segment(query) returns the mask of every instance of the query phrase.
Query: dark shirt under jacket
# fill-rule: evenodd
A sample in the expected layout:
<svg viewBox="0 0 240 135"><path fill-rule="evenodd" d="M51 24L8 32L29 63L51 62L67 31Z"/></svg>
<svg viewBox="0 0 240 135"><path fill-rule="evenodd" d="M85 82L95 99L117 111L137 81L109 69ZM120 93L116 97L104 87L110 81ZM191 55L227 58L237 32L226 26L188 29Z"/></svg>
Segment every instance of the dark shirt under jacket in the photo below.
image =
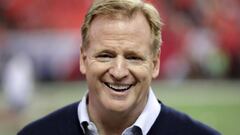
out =
<svg viewBox="0 0 240 135"><path fill-rule="evenodd" d="M77 102L67 106L48 115L32 123L31 123L22 129L17 135L84 135L79 122L77 110L79 102ZM177 111L161 103L161 111L158 116L158 117L153 125L147 135L220 135L220 133L213 129L199 122L192 119L188 116L187 115Z"/></svg>

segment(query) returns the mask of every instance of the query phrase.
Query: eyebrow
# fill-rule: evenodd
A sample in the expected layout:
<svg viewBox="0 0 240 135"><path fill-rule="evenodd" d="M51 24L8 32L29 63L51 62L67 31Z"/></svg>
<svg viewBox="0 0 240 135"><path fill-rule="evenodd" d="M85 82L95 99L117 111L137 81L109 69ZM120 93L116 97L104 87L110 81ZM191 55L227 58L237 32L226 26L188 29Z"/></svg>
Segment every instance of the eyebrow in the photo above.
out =
<svg viewBox="0 0 240 135"><path fill-rule="evenodd" d="M116 53L114 50L102 48L98 50L96 50L96 54L105 53L117 54Z"/></svg>

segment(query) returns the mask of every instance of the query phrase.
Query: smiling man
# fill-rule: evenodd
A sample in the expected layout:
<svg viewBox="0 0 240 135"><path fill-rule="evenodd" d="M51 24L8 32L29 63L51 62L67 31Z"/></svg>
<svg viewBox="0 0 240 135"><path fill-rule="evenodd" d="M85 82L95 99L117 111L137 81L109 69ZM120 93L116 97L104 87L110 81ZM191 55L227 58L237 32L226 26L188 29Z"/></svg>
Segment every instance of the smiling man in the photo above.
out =
<svg viewBox="0 0 240 135"><path fill-rule="evenodd" d="M81 101L67 106L48 115L30 124L18 133L21 135L112 135L218 135L219 133L213 129L194 120L185 114L181 113L170 108L158 101L150 87L152 79L158 77L160 61L159 59L161 42L161 31L162 24L157 10L151 5L139 0L102 0L93 4L86 16L82 30L82 43L80 55L80 72L86 76L88 91Z"/></svg>

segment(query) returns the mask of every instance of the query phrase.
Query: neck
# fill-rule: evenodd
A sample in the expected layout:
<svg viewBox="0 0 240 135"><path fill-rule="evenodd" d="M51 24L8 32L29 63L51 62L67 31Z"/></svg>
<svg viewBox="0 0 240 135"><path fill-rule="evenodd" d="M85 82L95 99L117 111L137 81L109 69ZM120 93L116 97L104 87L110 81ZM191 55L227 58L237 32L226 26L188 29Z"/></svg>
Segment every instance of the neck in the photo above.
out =
<svg viewBox="0 0 240 135"><path fill-rule="evenodd" d="M109 135L107 134L116 135L121 135L124 130L132 125L137 119L143 110L146 104L147 100L146 98L146 101L139 106L132 110L123 112L118 112L107 110L102 107L101 107L98 105L96 106L92 104L89 102L88 108L90 120L94 122L98 130L99 134L104 135Z"/></svg>

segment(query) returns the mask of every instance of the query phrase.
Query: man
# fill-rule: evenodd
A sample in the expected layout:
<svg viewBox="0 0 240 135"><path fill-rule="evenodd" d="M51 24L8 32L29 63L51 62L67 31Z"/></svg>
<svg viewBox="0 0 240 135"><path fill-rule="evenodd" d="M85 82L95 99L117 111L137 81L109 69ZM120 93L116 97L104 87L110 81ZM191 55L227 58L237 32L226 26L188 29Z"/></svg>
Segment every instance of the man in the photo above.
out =
<svg viewBox="0 0 240 135"><path fill-rule="evenodd" d="M150 86L152 78L158 77L160 63L159 58L160 53L161 37L160 31L162 24L158 12L154 7L139 0L103 0L94 3L86 16L84 24L82 28L82 43L80 57L80 72L86 76L88 87L88 92L83 98L80 103L75 103L61 109L29 125L19 132L19 135L81 135L85 134L90 135L184 135L218 135L218 132L192 119L186 115L176 111L166 106L157 100Z"/></svg>

